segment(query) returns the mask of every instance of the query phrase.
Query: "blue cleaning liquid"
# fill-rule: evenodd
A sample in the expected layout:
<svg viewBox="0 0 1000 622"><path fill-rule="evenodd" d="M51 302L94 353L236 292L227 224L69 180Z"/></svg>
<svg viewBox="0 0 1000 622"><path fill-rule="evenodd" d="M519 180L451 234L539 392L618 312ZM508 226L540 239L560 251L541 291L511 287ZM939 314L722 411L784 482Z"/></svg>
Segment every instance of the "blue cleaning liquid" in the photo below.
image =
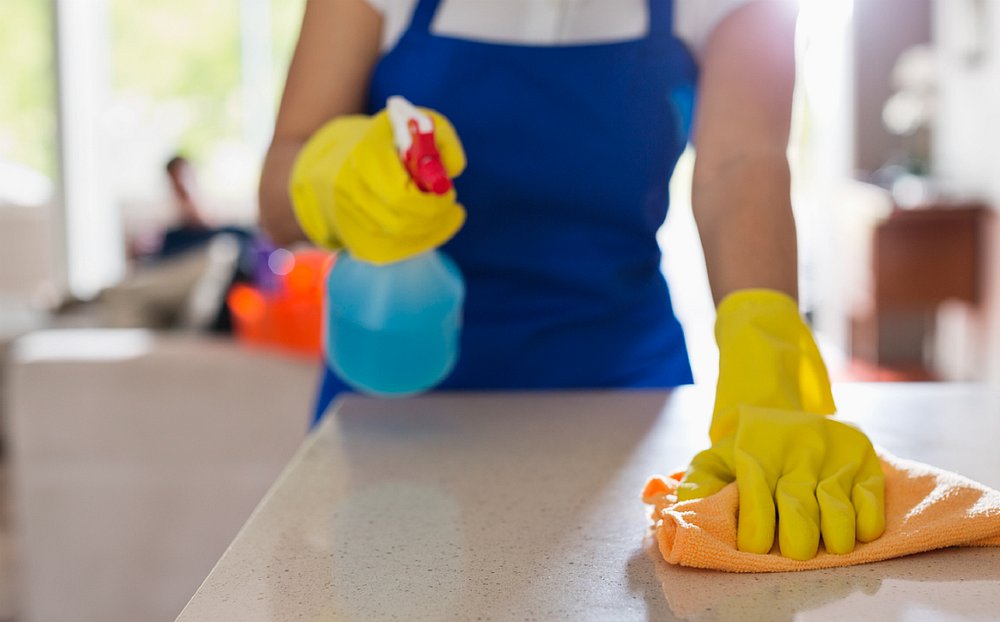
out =
<svg viewBox="0 0 1000 622"><path fill-rule="evenodd" d="M438 251L430 251L406 260L386 265L376 265L356 259L345 252L339 256L327 278L325 342L328 365L347 383L359 391L386 396L405 396L429 390L443 380L453 368L457 357L465 288L461 273L452 261Z"/></svg>

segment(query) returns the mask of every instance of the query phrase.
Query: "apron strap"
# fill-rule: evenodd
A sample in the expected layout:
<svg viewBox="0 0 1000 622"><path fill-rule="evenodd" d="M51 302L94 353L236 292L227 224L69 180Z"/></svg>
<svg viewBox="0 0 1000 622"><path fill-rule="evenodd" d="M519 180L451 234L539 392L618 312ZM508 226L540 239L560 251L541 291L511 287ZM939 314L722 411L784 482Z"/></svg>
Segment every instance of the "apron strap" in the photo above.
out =
<svg viewBox="0 0 1000 622"><path fill-rule="evenodd" d="M668 37L673 35L673 14L674 0L649 0L649 38L660 37Z"/></svg>
<svg viewBox="0 0 1000 622"><path fill-rule="evenodd" d="M429 34L431 24L436 13L439 4L439 0L419 0L410 22L409 30L415 33L423 35Z"/></svg>

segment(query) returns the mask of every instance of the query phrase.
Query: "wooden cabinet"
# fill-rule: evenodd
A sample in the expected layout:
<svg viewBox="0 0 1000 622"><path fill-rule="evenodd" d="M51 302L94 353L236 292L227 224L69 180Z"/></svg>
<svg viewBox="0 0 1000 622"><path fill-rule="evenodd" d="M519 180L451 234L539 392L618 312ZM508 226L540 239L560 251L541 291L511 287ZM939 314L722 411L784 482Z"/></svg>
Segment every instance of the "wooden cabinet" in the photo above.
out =
<svg viewBox="0 0 1000 622"><path fill-rule="evenodd" d="M882 368L893 369L912 379L929 379L933 377L931 362L933 358L932 338L938 306L949 299L979 306L982 298L983 257L985 253L987 222L991 211L983 204L941 204L914 209L897 209L877 225L873 235L871 308L866 314L852 318L852 349L855 358Z"/></svg>

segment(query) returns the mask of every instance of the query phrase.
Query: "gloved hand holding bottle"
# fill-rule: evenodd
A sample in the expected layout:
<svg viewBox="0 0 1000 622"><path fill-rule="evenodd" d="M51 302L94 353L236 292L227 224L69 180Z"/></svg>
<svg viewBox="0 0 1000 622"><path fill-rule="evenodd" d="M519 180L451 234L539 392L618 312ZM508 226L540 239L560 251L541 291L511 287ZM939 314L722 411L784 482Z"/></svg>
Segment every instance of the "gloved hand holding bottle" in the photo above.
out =
<svg viewBox="0 0 1000 622"><path fill-rule="evenodd" d="M305 234L317 245L331 249L348 248L356 258L376 264L390 263L436 248L451 238L464 224L465 213L452 188L442 194L422 191L401 163L388 113L383 110L373 116L353 115L338 117L322 127L310 138L297 158L291 174L290 192L296 216ZM435 142L447 175L452 178L461 174L466 164L464 150L452 125L445 117L432 110L420 109L433 120Z"/></svg>
<svg viewBox="0 0 1000 622"><path fill-rule="evenodd" d="M720 354L719 379L710 433L712 447L696 455L687 471L677 495L680 501L705 497L736 480L739 489L738 548L743 551L766 554L772 548L776 527L781 554L801 561L816 556L821 535L826 551L838 554L852 551L856 541L867 542L878 538L885 529L884 476L870 440L858 429L828 416L836 412L827 371L808 327L803 323L794 299L773 290L742 290L729 295L719 306L715 332Z"/></svg>
<svg viewBox="0 0 1000 622"><path fill-rule="evenodd" d="M402 97L389 97L387 108L373 117L351 116L333 120L308 141L293 167L290 190L296 215L305 233L320 246L346 249L338 257L326 280L324 350L329 366L349 387L381 396L404 396L431 389L449 375L457 359L465 288L461 273L450 259L433 250L451 238L463 224L465 216L450 180L465 168L465 154L452 126L441 114L416 108Z"/></svg>

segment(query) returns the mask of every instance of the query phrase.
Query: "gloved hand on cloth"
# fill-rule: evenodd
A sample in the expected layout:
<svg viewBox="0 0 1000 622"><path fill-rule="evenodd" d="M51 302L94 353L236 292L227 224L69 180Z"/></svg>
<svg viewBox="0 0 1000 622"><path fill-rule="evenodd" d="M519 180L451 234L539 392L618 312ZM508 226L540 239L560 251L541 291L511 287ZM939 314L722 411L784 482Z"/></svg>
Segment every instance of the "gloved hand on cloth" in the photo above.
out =
<svg viewBox="0 0 1000 622"><path fill-rule="evenodd" d="M741 290L730 295L719 305L715 331L720 355L719 379L710 433L712 446L694 457L677 492L679 502L709 496L735 480L739 491L737 546L740 551L767 554L774 544L775 526L782 556L805 561L816 555L821 535L827 552L842 554L852 551L856 541L869 542L879 537L885 529L884 476L870 440L859 429L830 417L835 411L828 374L811 333L802 320L794 299L770 290Z"/></svg>
<svg viewBox="0 0 1000 622"><path fill-rule="evenodd" d="M441 195L420 190L402 163L394 143L391 124L386 109L373 116L351 115L335 118L319 129L308 141L297 158L291 174L290 191L296 216L305 234L318 246L330 249L348 248L358 259L381 264L394 262L440 246L460 229L465 219L464 209L457 203L454 187ZM433 119L436 145L448 176L454 179L466 166L464 150L451 123L436 111L421 109Z"/></svg>

